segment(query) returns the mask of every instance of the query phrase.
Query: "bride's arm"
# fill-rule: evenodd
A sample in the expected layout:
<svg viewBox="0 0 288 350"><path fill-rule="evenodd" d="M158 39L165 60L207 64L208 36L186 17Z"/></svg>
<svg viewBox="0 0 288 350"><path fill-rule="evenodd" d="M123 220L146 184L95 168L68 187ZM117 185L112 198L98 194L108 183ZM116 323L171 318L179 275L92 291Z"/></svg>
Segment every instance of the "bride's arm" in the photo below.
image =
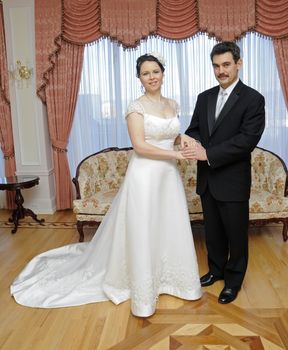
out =
<svg viewBox="0 0 288 350"><path fill-rule="evenodd" d="M169 150L165 150L152 145L146 142L144 136L144 123L143 116L137 113L130 113L127 117L128 130L132 145L136 153L142 156L152 159L184 159L180 151Z"/></svg>

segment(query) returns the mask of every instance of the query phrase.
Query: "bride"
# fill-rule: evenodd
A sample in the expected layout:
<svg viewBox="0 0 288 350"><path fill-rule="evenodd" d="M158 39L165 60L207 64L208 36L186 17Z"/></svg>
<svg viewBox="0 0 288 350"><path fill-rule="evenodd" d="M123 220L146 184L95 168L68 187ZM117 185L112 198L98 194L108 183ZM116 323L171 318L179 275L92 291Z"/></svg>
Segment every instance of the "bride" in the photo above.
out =
<svg viewBox="0 0 288 350"><path fill-rule="evenodd" d="M32 259L11 285L11 293L19 304L32 307L52 308L78 305L109 300L116 304L131 299L131 312L138 317L148 317L155 312L157 299L160 294L168 294L188 300L196 300L202 296L197 261L184 190L181 178L176 165L176 159L184 159L180 150L174 150L174 144L185 141L189 142L184 135L178 136L180 127L177 115L177 105L175 101L162 96L161 92L165 63L162 57L155 53L139 56L136 66L137 74L145 90L145 94L130 104L126 116L129 133L134 150L125 178L110 208L94 236L90 242L72 244L45 252Z"/></svg>

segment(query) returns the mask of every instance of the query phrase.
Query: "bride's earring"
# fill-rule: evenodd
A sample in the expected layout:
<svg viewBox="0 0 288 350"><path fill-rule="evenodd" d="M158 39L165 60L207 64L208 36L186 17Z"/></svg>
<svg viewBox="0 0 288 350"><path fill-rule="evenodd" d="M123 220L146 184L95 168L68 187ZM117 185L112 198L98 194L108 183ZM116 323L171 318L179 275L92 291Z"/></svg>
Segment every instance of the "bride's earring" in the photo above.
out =
<svg viewBox="0 0 288 350"><path fill-rule="evenodd" d="M140 87L142 94L145 94L145 90L143 85L141 85L141 89Z"/></svg>

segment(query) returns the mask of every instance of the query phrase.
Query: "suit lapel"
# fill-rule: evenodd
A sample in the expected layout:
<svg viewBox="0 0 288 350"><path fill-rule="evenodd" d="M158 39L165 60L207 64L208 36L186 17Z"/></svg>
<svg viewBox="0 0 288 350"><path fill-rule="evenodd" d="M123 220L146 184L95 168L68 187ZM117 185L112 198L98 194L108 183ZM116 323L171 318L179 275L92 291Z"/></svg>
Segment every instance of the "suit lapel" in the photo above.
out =
<svg viewBox="0 0 288 350"><path fill-rule="evenodd" d="M225 118L231 109L235 104L238 100L241 88L243 85L243 84L240 80L231 93L223 108L220 113L212 128L212 130L210 133L210 126L209 129L210 135L215 132L215 131L221 123ZM215 113L216 103L215 101L214 112L214 121L215 119ZM217 96L216 94L216 98L217 100ZM208 118L210 118L209 115Z"/></svg>

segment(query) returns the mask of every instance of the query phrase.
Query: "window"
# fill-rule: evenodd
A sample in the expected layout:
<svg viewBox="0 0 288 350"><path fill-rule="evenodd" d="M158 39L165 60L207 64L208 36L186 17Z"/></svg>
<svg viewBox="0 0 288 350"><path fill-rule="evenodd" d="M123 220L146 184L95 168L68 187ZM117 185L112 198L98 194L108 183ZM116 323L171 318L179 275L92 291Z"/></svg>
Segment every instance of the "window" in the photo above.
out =
<svg viewBox="0 0 288 350"><path fill-rule="evenodd" d="M86 47L81 81L75 116L68 146L68 154L72 177L74 176L76 167L81 160L88 155L108 147L125 147L131 145L128 136L125 119L125 112L129 102L142 95L140 82L136 77L136 58L142 54L149 52L160 52L166 59L165 77L162 91L164 96L176 99L180 106L180 119L183 132L188 127L198 93L217 84L214 75L210 58L210 52L216 41L203 34L199 34L193 38L183 42L172 42L160 38L150 37L133 50L125 50L116 43L106 39L101 40L92 45ZM278 154L288 163L288 115L281 88L274 54L273 41L253 33L249 33L238 42L243 58L243 68L240 73L240 78L248 85L256 89L264 95L266 100L266 127L259 146L269 149Z"/></svg>

